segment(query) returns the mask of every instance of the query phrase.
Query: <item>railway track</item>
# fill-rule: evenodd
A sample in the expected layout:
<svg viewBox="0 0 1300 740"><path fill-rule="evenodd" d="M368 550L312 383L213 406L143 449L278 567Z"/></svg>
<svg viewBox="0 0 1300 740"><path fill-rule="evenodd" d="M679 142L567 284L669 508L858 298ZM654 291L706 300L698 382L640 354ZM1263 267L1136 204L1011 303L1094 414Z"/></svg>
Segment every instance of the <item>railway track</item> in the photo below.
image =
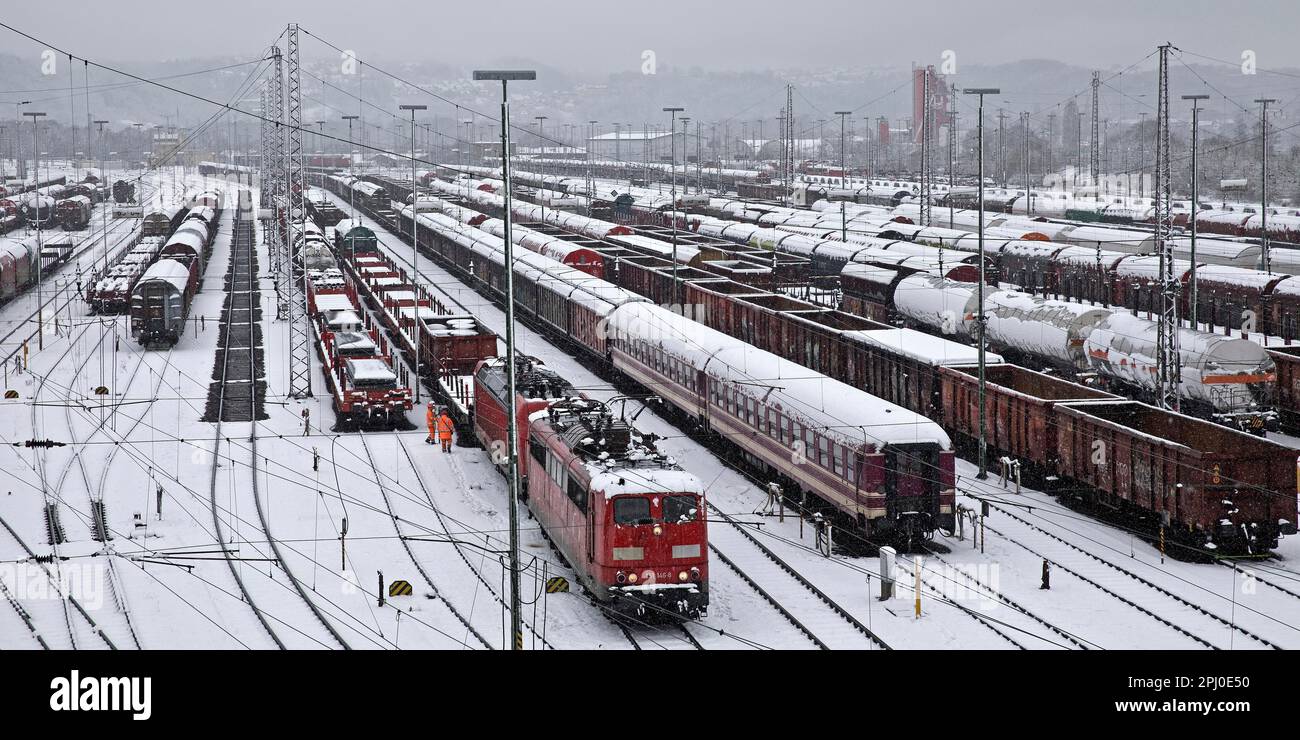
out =
<svg viewBox="0 0 1300 740"><path fill-rule="evenodd" d="M375 475L375 483L384 501L386 509L395 531L407 555L438 601L443 604L454 617L487 649L494 649L488 641L454 605L437 585L413 551L408 538L402 527L402 520L395 511L386 486L383 481L384 476L380 472L383 468L379 465L370 451L363 431L360 436L363 450ZM399 437L396 442L406 450Z"/></svg>
<svg viewBox="0 0 1300 740"><path fill-rule="evenodd" d="M1140 574L1021 516L1008 508L990 502L990 507L1007 517L1012 525L1001 529L985 524L988 530L1051 564L1056 568L1071 574L1204 647L1218 650L1224 646L1205 636L1210 628L1225 628L1264 647L1282 650L1277 643L1237 623L1235 619L1226 619L1203 605L1196 603ZM1169 607L1169 611L1158 612L1149 604L1150 594L1157 594ZM1202 623L1194 627L1184 626L1189 617ZM1184 612L1179 617L1171 616L1169 612ZM1022 540L1031 539L1037 540L1031 544Z"/></svg>
<svg viewBox="0 0 1300 740"><path fill-rule="evenodd" d="M59 571L61 559L56 553L51 556L38 556L5 519L0 517L0 525L27 555L27 562L39 565L51 589L50 593L62 595L59 599L46 598L38 600L49 603L59 602L67 629L70 649L81 649L89 646L79 644L77 638L78 627L74 625L74 620L68 606L81 618L75 622L77 625L84 621L84 626L90 630L93 637L96 637L110 649L115 650L119 648L76 598L74 595L65 591L62 585L64 581ZM20 609L20 613L25 613L25 609ZM34 603L34 599L27 603Z"/></svg>
<svg viewBox="0 0 1300 740"><path fill-rule="evenodd" d="M290 566L270 525L258 478L258 449L257 420L262 416L258 379L258 317L260 313L254 223L250 220L238 219L235 223L232 245L231 268L224 322L225 346L221 387L222 406L220 416L222 422L249 421L249 439L251 492L259 523L274 559L294 590L312 614L339 647L350 651L351 646L338 629L325 615ZM233 382L239 390L235 407L227 405L229 388ZM246 347L231 347L232 337L246 342ZM237 369L237 377L230 376L232 355ZM244 316L242 320L236 317L241 312Z"/></svg>
<svg viewBox="0 0 1300 740"><path fill-rule="evenodd" d="M632 646L634 650L640 651L645 649L643 642L651 644L654 648L668 650L705 650L706 648L682 622L662 625L638 624L629 624L615 616L606 614Z"/></svg>
<svg viewBox="0 0 1300 740"><path fill-rule="evenodd" d="M467 546L456 537L448 536L447 538L464 564L478 581L498 603L503 608L508 609L509 605L502 595L472 562L466 551ZM437 519L440 527L444 534L452 531L448 526L446 517L435 501L408 448L404 445L400 445L402 452L415 475L421 491L431 510ZM527 620L521 619L523 626L547 649L557 649L554 645ZM466 484L462 478L461 485Z"/></svg>
<svg viewBox="0 0 1300 740"><path fill-rule="evenodd" d="M35 323L39 313L48 310L48 316L56 316L73 302L83 298L78 292L69 290L75 285L65 282L35 308L26 316L14 321L15 326L0 337L0 347L13 340L14 348L4 356L0 363L8 363L21 350L23 343L29 341L39 333L40 327L25 336L15 337L25 325ZM94 241L104 238L104 234L98 233L86 237L63 264L51 272L45 279L51 279L57 277L94 247ZM109 230L109 236L115 238L108 250L117 251L136 234L136 229L130 229L124 234L117 233L121 226L134 219L114 219ZM10 303L29 294L25 292L10 299ZM59 299L68 293L72 293L63 298L62 303L58 303Z"/></svg>
<svg viewBox="0 0 1300 740"><path fill-rule="evenodd" d="M1000 590L983 582L977 577L966 573L962 573L963 581L969 584L985 598L1004 604L1025 617L1032 623L1044 628L1082 650L1092 649L1096 646L1067 631L1007 596ZM1021 649L1029 649L1027 646L1011 635L1004 620L1002 625L995 624L978 612L968 610L969 614L997 634ZM931 549L927 557L950 567L950 571L954 573L961 572L940 554ZM1040 641L1055 645L1059 644L1022 627L1021 634L1036 638ZM923 581L932 591L942 595L944 590L933 586L923 577Z"/></svg>
<svg viewBox="0 0 1300 740"><path fill-rule="evenodd" d="M72 511L75 518L87 523L91 540L107 530L102 521L96 528L92 513L103 508L94 506L94 495L83 457L84 445L100 430L99 426L85 439L79 438L72 411L72 387L60 387L69 397L50 404L62 407L67 437L64 443L71 448L59 474L53 480L49 473L49 449L37 451L35 465L41 484L43 514L48 544L52 555L43 566L48 573L52 569L57 580L52 582L60 589L66 584L63 569L68 558L63 551L71 541L66 533L64 511ZM126 633L138 649L140 644L125 603L112 559L107 558L105 568L107 589L123 617ZM66 501L64 486L74 466L79 468L90 508L85 512L78 511ZM51 379L51 374L42 375L33 393L31 405L31 427L33 438L50 435L40 431L41 396ZM63 365L65 360L78 348L81 340L92 324L87 323L71 330L66 339L66 346L51 366L52 370ZM72 647L79 647L75 620L65 604L63 611ZM116 645L98 625L79 607L75 607L110 647L116 650ZM131 376L132 381L145 360L142 355ZM19 542L32 558L37 557L25 543ZM96 347L107 337L103 334ZM79 358L73 357L73 364L78 364ZM17 540L17 532L11 532Z"/></svg>
<svg viewBox="0 0 1300 740"><path fill-rule="evenodd" d="M1249 577L1275 591L1296 599L1300 600L1300 574L1284 567L1278 567L1277 570L1285 572L1282 578L1296 581L1295 585L1285 585L1259 576L1259 567L1248 568L1230 561L1218 560L1220 565L1242 571L1249 571Z"/></svg>
<svg viewBox="0 0 1300 740"><path fill-rule="evenodd" d="M5 583L3 579L0 579L0 596L22 622L31 636L42 650L49 650L52 648L35 625L31 615Z"/></svg>
<svg viewBox="0 0 1300 740"><path fill-rule="evenodd" d="M888 644L842 606L744 528L731 516L706 501L708 508L723 519L729 526L725 528L711 528L708 547L727 565L753 587L789 621L821 649L892 649ZM784 582L779 601L773 594L773 589L763 584L775 584ZM719 538L720 531L734 533ZM727 552L719 544L720 539L725 545ZM787 588L793 582L798 588Z"/></svg>
<svg viewBox="0 0 1300 740"><path fill-rule="evenodd" d="M210 509L212 513L215 538L220 545L223 557L242 597L270 638L280 650L286 649L286 645L270 624L268 617L258 606L249 590L228 544L228 539L221 521L221 507L218 501L218 472L221 466L219 450L222 438L223 422L226 415L226 376L229 366L231 334L227 331L221 348L222 360L219 366L220 379L217 400L217 417L215 426L212 468L210 483ZM222 320L229 321L229 308ZM232 253L231 270L236 269Z"/></svg>
<svg viewBox="0 0 1300 740"><path fill-rule="evenodd" d="M102 465L97 488L92 486L82 445L90 442L105 431L105 427L118 412L118 404L114 404L108 418L95 420L89 409L81 407L96 425L85 439L78 439L71 400L67 399L63 406L70 439L76 446L57 483L56 490L61 492L65 481L74 463L78 467L89 508L86 512L74 511L87 528L91 539L100 543L100 553L115 555L109 543L114 534L109 526L105 494L108 488L108 473L121 447L118 443L109 448L107 457ZM132 619L114 557L105 559L106 585L114 604L122 616L131 640L138 649L142 647ZM164 358L163 367L157 372L157 383L148 389L150 399L157 399L173 354L169 348ZM138 360L122 389L121 398L125 399L150 354L142 351ZM127 441L149 412L152 402L143 405L140 414L133 419L125 432L117 436L119 440ZM95 346L99 347L108 335L106 333Z"/></svg>

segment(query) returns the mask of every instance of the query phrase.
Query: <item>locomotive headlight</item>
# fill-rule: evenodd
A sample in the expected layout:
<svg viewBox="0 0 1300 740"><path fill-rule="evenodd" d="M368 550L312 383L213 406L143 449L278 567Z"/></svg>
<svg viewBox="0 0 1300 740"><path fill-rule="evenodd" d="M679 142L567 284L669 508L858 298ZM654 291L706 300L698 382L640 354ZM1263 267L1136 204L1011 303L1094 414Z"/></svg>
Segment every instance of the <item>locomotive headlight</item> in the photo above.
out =
<svg viewBox="0 0 1300 740"><path fill-rule="evenodd" d="M616 572L616 579L617 583L622 584L627 581L627 575L621 571Z"/></svg>
<svg viewBox="0 0 1300 740"><path fill-rule="evenodd" d="M701 575L700 570L696 567L691 567L691 579L697 582L701 579Z"/></svg>
<svg viewBox="0 0 1300 740"><path fill-rule="evenodd" d="M662 529L660 525L656 524L653 529L653 533L657 536L662 535Z"/></svg>
<svg viewBox="0 0 1300 740"><path fill-rule="evenodd" d="M627 575L627 580L631 583L636 583L637 579L637 574L633 572Z"/></svg>
<svg viewBox="0 0 1300 740"><path fill-rule="evenodd" d="M686 582L688 579L688 573L685 571L681 571L678 575L679 580L682 582Z"/></svg>

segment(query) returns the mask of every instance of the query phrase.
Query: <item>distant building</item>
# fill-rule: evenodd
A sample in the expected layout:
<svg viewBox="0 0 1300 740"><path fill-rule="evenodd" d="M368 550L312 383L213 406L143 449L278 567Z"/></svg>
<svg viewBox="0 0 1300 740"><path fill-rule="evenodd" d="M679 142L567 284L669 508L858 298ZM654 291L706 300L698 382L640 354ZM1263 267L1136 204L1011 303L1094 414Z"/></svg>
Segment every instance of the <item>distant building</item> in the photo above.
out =
<svg viewBox="0 0 1300 740"><path fill-rule="evenodd" d="M169 128L155 127L152 132L152 145L148 162L152 168L165 163L174 165L195 166L201 157L200 153L190 153L181 148L186 144L187 130L180 128Z"/></svg>
<svg viewBox="0 0 1300 740"><path fill-rule="evenodd" d="M652 130L630 131L625 130L604 134L588 139L588 149L594 158L615 159L636 162L645 160L669 162L675 141L679 163L684 149L683 144L689 144L689 150L692 157L695 150L695 135L688 136L678 132L671 134L665 131Z"/></svg>
<svg viewBox="0 0 1300 740"><path fill-rule="evenodd" d="M912 74L913 89L912 102L912 119L916 124L912 130L913 143L920 143L923 134L924 102L927 76L929 79L929 91L931 98L931 111L936 128L941 128L950 124L949 112L951 105L949 97L950 88L944 76L936 72L935 67L931 65L926 67L913 67Z"/></svg>
<svg viewBox="0 0 1300 740"><path fill-rule="evenodd" d="M496 160L500 160L501 148L501 142L499 138L472 142L468 148L469 158L481 162L489 159ZM511 141L511 155L519 154L519 147L515 141Z"/></svg>
<svg viewBox="0 0 1300 740"><path fill-rule="evenodd" d="M763 160L779 160L782 155L782 139L740 139L737 148L743 157L747 155L751 158ZM795 139L794 144L795 159L819 159L823 141L819 137L809 139Z"/></svg>
<svg viewBox="0 0 1300 740"><path fill-rule="evenodd" d="M384 167L395 167L401 165L410 166L410 162L409 158L380 153L369 157L369 163L375 166ZM416 156L421 158L421 154L417 152Z"/></svg>
<svg viewBox="0 0 1300 740"><path fill-rule="evenodd" d="M586 155L586 150L580 147L564 146L520 147L512 147L516 155L535 157L575 159L584 159ZM494 151L494 155L499 152L500 146L498 142Z"/></svg>

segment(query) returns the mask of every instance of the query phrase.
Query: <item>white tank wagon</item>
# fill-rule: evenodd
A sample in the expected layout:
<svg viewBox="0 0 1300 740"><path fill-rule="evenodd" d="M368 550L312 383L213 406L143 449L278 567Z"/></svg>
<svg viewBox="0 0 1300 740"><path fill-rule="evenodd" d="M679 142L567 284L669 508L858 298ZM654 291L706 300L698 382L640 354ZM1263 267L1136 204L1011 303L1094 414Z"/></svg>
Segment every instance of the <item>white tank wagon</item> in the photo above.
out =
<svg viewBox="0 0 1300 740"><path fill-rule="evenodd" d="M1262 346L1250 341L1182 328L1179 332L1180 378L1179 395L1184 404L1184 412L1195 412L1221 423L1258 434L1278 428L1278 415L1270 408L1275 390L1276 376L1274 362ZM1158 323L1129 314L1116 312L1097 324L1084 343L1090 366L1099 374L1125 385L1150 398L1156 397L1158 380L1157 349Z"/></svg>
<svg viewBox="0 0 1300 740"><path fill-rule="evenodd" d="M1096 306L1052 300L1012 291L994 291L985 296L985 312L989 343L1004 349L1013 360L1019 355L1030 362L1045 362L1077 372L1086 371L1089 366L1084 343L1098 323L1108 318L1113 312ZM974 335L977 327L968 327L968 334ZM973 324L975 318L973 310L969 322Z"/></svg>
<svg viewBox="0 0 1300 740"><path fill-rule="evenodd" d="M894 291L894 308L903 318L940 334L960 339L970 339L970 320L975 317L978 301L977 284L953 281L927 273L916 273L900 280Z"/></svg>
<svg viewBox="0 0 1300 740"><path fill-rule="evenodd" d="M1154 401L1156 394L1156 323L1121 310L1035 297L1017 292L996 290L984 293L989 344L1013 361L1047 364L1075 374L1090 372L1141 400ZM1180 330L1181 382L1178 389L1184 412L1254 433L1278 429L1278 415L1272 408L1276 379L1274 363L1265 350L1254 342L1184 328ZM893 309L909 324L953 339L974 340L978 305L977 284L958 282L919 272L899 280L893 292Z"/></svg>

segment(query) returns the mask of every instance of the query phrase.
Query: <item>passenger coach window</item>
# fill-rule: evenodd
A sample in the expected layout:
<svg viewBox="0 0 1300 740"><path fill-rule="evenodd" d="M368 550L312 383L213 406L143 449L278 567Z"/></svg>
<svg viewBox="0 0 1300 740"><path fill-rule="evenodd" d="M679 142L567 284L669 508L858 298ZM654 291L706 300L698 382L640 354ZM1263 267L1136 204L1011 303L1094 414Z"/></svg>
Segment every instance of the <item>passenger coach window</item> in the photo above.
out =
<svg viewBox="0 0 1300 740"><path fill-rule="evenodd" d="M674 523L692 521L698 518L699 511L696 497L687 495L666 496L662 503L663 513L663 522L668 523Z"/></svg>
<svg viewBox="0 0 1300 740"><path fill-rule="evenodd" d="M648 524L653 523L650 511L650 500L642 497L618 497L613 500L614 520L616 524Z"/></svg>

